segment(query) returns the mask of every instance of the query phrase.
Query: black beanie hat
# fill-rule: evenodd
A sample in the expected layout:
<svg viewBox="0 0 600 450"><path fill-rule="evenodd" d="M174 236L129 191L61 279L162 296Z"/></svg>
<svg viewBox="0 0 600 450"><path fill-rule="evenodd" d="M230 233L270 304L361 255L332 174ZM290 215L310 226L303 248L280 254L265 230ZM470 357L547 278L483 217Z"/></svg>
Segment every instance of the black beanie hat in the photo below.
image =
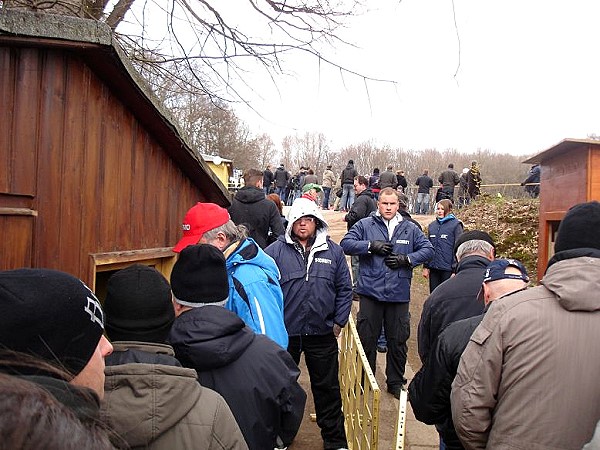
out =
<svg viewBox="0 0 600 450"><path fill-rule="evenodd" d="M107 286L107 293L104 305L106 317L106 331L109 338L113 341L138 341L154 343L165 343L175 316L171 298L171 290L167 281L161 273L154 268L140 264L135 264L116 272L109 278Z"/></svg>
<svg viewBox="0 0 600 450"><path fill-rule="evenodd" d="M495 250L495 244L492 238L487 232L478 230L470 230L472 231L467 231L461 234L455 242L454 247L455 256L459 246L464 243L468 241L475 240L482 240L489 243Z"/></svg>
<svg viewBox="0 0 600 450"><path fill-rule="evenodd" d="M217 303L227 300L229 291L225 259L221 251L212 245L200 244L186 247L181 253L173 268L171 275L171 287L176 300L180 304L188 306L199 306L206 303Z"/></svg>
<svg viewBox="0 0 600 450"><path fill-rule="evenodd" d="M60 271L45 269L19 269L0 272L0 346L10 350L32 355L59 366L74 375L79 374L91 358L97 347L104 329L104 316L99 302L93 293L82 281L71 275Z"/></svg>
<svg viewBox="0 0 600 450"><path fill-rule="evenodd" d="M562 251L583 248L591 248L600 249L600 239L597 232L600 226L600 203L597 201L578 204L569 209L560 224L557 233L554 249L556 253Z"/></svg>

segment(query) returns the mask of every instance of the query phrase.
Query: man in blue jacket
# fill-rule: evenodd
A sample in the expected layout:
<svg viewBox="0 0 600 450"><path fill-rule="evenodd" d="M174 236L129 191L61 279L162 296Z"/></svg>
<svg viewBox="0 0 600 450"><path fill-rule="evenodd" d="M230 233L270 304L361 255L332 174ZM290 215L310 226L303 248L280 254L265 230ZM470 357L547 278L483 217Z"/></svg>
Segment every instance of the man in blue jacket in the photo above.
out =
<svg viewBox="0 0 600 450"><path fill-rule="evenodd" d="M379 193L378 212L357 222L348 232L340 243L345 253L349 255L359 255L359 277L356 291L360 297L360 307L357 320L357 329L371 368L375 373L376 353L376 346L383 320L388 347L386 358L386 375L388 391L397 398L406 382L404 375L408 349L407 342L410 335L410 317L409 308L412 268L431 259L434 254L433 246L418 227L411 222L403 219L399 212L399 195L393 188L385 188Z"/></svg>
<svg viewBox="0 0 600 450"><path fill-rule="evenodd" d="M351 279L343 250L327 236L328 225L315 202L305 198L295 200L288 215L289 223L285 234L264 250L276 261L281 273L281 284L284 295L284 316L289 335L288 351L297 364L303 351L310 378L318 424L320 428L325 450L346 449L347 445L338 376L338 346L336 338L348 320L352 299Z"/></svg>
<svg viewBox="0 0 600 450"><path fill-rule="evenodd" d="M255 241L247 236L247 229L243 226L238 226L231 220L227 210L215 204L199 202L187 212L182 224L183 236L172 251L178 253L188 246L200 243L213 245L225 254L229 284L229 294L226 308L234 312L257 334L264 334L286 349L288 344L288 337L283 318L283 295L279 282L279 272L274 261L264 253Z"/></svg>

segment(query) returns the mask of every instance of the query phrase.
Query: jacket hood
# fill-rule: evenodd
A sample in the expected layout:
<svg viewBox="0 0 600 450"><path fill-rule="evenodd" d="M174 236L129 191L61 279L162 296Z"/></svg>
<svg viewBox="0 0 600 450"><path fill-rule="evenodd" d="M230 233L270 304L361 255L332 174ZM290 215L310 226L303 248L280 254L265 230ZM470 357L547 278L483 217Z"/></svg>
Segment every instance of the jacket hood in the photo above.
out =
<svg viewBox="0 0 600 450"><path fill-rule="evenodd" d="M600 277L600 258L586 256L575 258L562 260L553 264L548 269L546 274L540 283L553 293L558 299L559 304L566 310L571 311L600 311L600 298L597 292L590 286L596 286Z"/></svg>
<svg viewBox="0 0 600 450"><path fill-rule="evenodd" d="M245 186L238 191L235 196L235 199L243 203L255 203L265 199L265 195L264 191L254 186Z"/></svg>
<svg viewBox="0 0 600 450"><path fill-rule="evenodd" d="M193 369L153 364L132 363L105 367L105 396L102 406L102 416L114 431L120 435L132 448L145 448L163 434L178 424L193 408L199 402L203 388L198 383L196 373Z"/></svg>
<svg viewBox="0 0 600 450"><path fill-rule="evenodd" d="M225 366L238 359L255 338L254 332L234 313L222 307L213 305L194 308L183 313L175 320L169 336L170 343L175 349L177 357L184 366L193 367L200 372L216 369Z"/></svg>
<svg viewBox="0 0 600 450"><path fill-rule="evenodd" d="M298 198L293 203L287 215L288 223L286 231L286 236L291 236L291 234L293 223L301 217L306 216L313 216L322 223L318 229L328 230L328 224L325 220L318 206L314 201L304 198Z"/></svg>
<svg viewBox="0 0 600 450"><path fill-rule="evenodd" d="M254 240L250 238L243 239L245 240L240 241L236 248L229 255L226 249L226 266L228 273L240 264L247 264L257 266L263 270L273 279L279 280L280 276L279 270L274 260L270 257L261 249L259 247Z"/></svg>

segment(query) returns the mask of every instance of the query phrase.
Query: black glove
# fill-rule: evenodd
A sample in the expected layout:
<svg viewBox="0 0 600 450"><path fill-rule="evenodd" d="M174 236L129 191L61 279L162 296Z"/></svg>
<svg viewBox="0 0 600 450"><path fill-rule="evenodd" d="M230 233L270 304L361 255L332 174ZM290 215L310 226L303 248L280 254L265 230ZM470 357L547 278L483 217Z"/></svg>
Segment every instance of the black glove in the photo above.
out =
<svg viewBox="0 0 600 450"><path fill-rule="evenodd" d="M369 252L382 256L386 256L391 254L393 250L393 244L383 241L370 241Z"/></svg>
<svg viewBox="0 0 600 450"><path fill-rule="evenodd" d="M398 269L402 267L411 267L411 264L407 255L401 254L391 254L384 259L384 263L391 269Z"/></svg>

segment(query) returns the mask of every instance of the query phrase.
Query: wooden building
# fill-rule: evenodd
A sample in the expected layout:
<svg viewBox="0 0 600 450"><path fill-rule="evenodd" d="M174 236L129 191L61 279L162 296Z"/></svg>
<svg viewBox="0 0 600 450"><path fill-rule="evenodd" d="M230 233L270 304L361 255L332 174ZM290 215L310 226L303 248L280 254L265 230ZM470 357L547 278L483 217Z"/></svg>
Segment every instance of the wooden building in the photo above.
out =
<svg viewBox="0 0 600 450"><path fill-rule="evenodd" d="M579 203L595 200L600 200L600 141L584 139L565 139L556 145L528 159L523 163L540 164L541 169L540 188L538 271L538 279L542 279L548 261L554 253L554 244L559 224L569 208Z"/></svg>
<svg viewBox="0 0 600 450"><path fill-rule="evenodd" d="M182 138L169 114L156 99L116 44L109 28L97 22L62 16L0 10L0 195L0 270L24 267L41 267L59 269L77 276L101 294L109 273L135 262L153 265L168 276L175 259L171 249L181 236L180 224L187 210L198 201L209 201L228 207L230 197L225 187Z"/></svg>

